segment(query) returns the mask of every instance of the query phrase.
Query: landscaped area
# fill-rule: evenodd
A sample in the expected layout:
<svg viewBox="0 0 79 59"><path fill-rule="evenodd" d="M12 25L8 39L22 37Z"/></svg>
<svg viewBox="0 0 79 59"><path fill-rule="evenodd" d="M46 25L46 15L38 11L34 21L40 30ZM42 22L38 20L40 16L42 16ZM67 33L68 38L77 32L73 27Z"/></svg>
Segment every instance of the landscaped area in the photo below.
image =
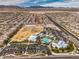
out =
<svg viewBox="0 0 79 59"><path fill-rule="evenodd" d="M38 28L38 27L30 27L31 28L27 27L20 30L20 32L17 33L12 39L14 39L15 38L15 40L12 40L12 42L11 43L26 43L26 44L29 43L30 45L32 42L34 44L36 43L36 44L39 44L40 45L42 44L42 45L50 46L51 51L55 53L69 53L69 52L73 52L75 48L75 46L74 43L68 40L68 38L65 38L65 36L63 36L63 32L60 31L56 29L53 29L49 27L45 27L44 28L42 27L42 28ZM18 37L18 35L23 35L23 37L22 36ZM23 35L23 33L25 33L25 35ZM24 40L23 38L25 38ZM64 34L66 35L65 33ZM16 38L18 38L16 39ZM21 34L22 33L22 34Z"/></svg>
<svg viewBox="0 0 79 59"><path fill-rule="evenodd" d="M74 51L75 45L71 42L70 41L66 47L64 47L58 48L57 46L55 47L51 46L52 51L55 53L69 53L73 51Z"/></svg>

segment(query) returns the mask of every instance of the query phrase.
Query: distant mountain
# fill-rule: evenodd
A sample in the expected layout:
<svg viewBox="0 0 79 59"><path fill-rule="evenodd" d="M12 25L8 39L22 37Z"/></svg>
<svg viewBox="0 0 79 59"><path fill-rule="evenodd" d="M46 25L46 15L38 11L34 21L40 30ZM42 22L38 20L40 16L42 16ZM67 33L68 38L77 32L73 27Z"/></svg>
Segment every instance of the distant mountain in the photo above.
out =
<svg viewBox="0 0 79 59"><path fill-rule="evenodd" d="M0 5L0 8L22 8L18 6L14 6L12 5L10 6Z"/></svg>
<svg viewBox="0 0 79 59"><path fill-rule="evenodd" d="M43 6L30 6L30 8L43 8Z"/></svg>
<svg viewBox="0 0 79 59"><path fill-rule="evenodd" d="M30 6L30 8L57 8L55 7L49 7L37 6Z"/></svg>
<svg viewBox="0 0 79 59"><path fill-rule="evenodd" d="M24 7L14 6L10 5L12 6L10 6L0 5L0 9L1 11L6 10L19 10L23 11L21 10L26 11L32 11L30 10L39 11L47 11L45 10L49 11L47 10L52 11L79 11L79 8L69 8L61 7L63 8L59 7L58 8L56 7L49 7L37 6Z"/></svg>

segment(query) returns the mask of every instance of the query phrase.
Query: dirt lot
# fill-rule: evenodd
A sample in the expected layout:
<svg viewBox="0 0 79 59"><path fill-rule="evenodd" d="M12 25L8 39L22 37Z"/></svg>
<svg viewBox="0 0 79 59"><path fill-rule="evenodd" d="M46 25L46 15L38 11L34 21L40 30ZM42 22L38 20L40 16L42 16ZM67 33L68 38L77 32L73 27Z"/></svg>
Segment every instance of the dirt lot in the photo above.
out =
<svg viewBox="0 0 79 59"><path fill-rule="evenodd" d="M11 40L14 41L22 41L26 39L28 37L34 34L38 33L43 30L43 27L41 26L37 26L33 25L35 26L31 25L27 25L22 28L20 30Z"/></svg>

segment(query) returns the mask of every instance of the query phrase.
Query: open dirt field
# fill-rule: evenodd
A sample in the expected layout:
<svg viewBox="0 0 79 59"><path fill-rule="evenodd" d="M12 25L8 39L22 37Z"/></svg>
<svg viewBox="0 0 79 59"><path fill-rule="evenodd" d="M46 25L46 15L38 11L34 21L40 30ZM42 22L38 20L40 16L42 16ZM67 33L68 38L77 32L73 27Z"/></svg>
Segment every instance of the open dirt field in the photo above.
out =
<svg viewBox="0 0 79 59"><path fill-rule="evenodd" d="M31 25L27 25L27 26L22 27L18 33L10 40L15 41L22 41L26 39L28 39L26 38L34 34L41 32L43 29L43 27L41 26L37 26L33 25L35 26Z"/></svg>

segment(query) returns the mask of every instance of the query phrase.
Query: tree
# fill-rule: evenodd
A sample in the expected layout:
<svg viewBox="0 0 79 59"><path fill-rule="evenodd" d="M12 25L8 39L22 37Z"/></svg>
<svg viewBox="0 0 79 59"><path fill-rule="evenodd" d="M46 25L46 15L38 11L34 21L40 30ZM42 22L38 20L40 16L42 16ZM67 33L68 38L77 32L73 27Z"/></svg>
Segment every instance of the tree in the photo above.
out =
<svg viewBox="0 0 79 59"><path fill-rule="evenodd" d="M4 40L3 44L8 44L10 40L11 39L6 39L8 40Z"/></svg>

